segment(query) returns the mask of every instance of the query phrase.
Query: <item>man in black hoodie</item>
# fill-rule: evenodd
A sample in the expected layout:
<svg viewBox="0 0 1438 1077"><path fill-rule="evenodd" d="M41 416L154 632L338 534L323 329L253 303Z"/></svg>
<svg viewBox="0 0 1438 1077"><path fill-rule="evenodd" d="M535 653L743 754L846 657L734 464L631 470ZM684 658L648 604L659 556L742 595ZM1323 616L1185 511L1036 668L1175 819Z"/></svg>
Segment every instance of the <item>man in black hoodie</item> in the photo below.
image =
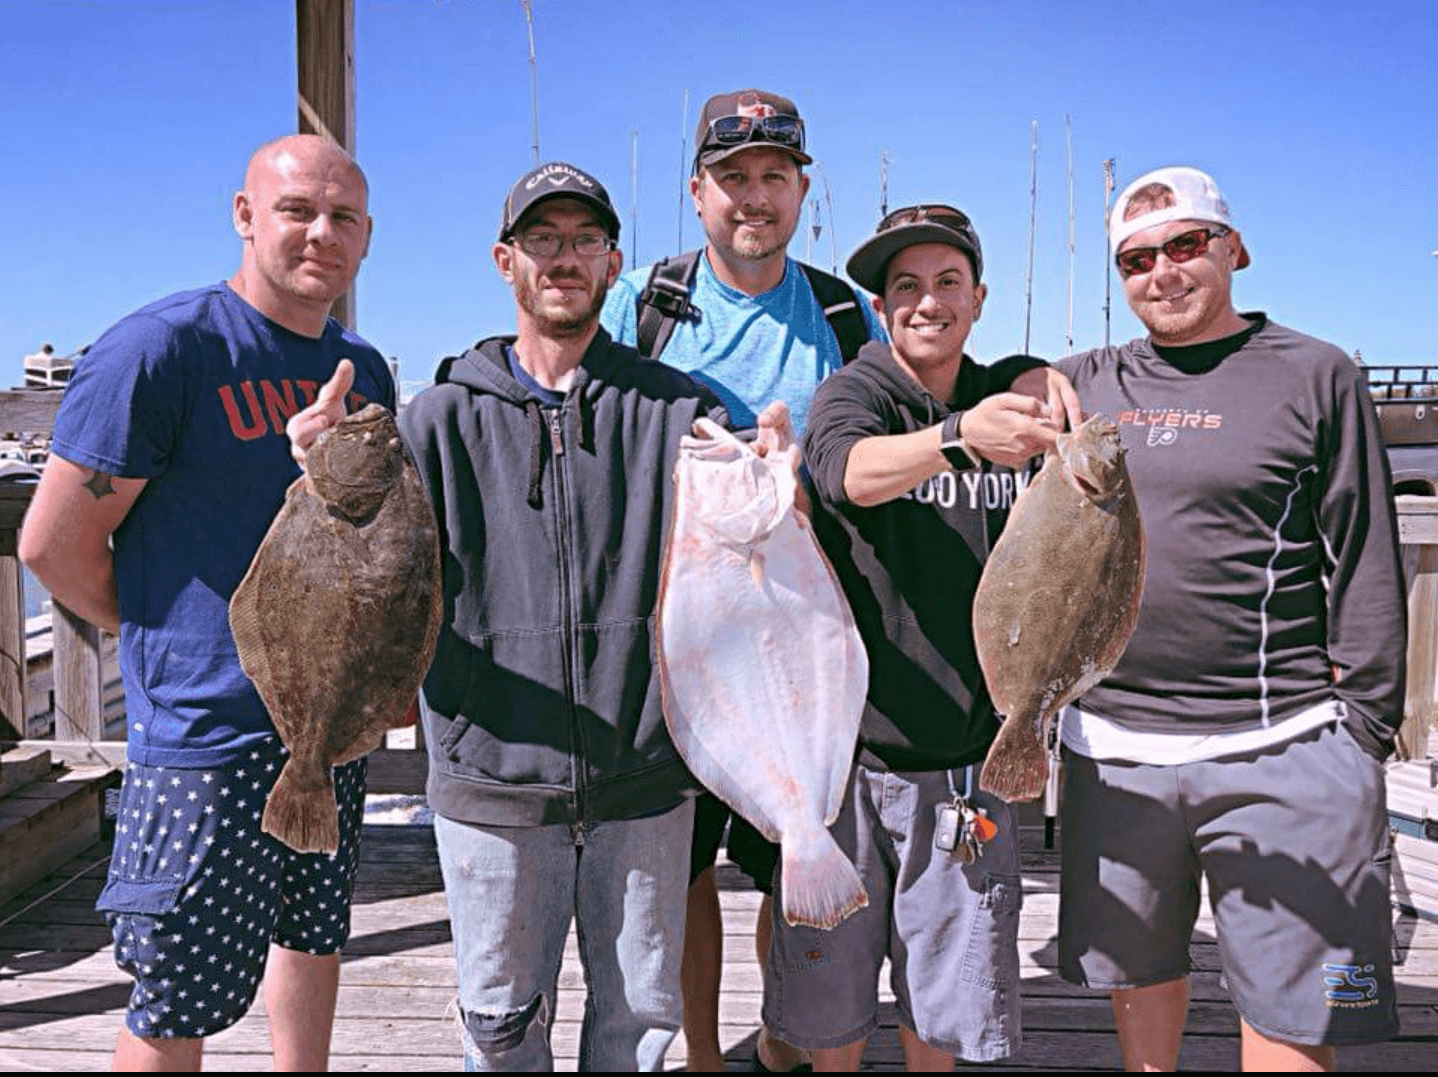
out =
<svg viewBox="0 0 1438 1077"><path fill-rule="evenodd" d="M985 369L963 353L986 296L979 240L967 216L946 206L927 205L890 213L848 261L849 276L873 293L893 344L869 343L855 360L820 385L809 414L803 449L816 487L815 529L848 595L870 658L870 684L848 796L832 832L862 873L871 904L829 932L790 927L776 916L763 1015L770 1030L792 1044L813 1049L815 1070L855 1070L878 1013L877 983L882 959L891 957L905 1061L910 1069L951 1068L955 1056L981 1063L1010 1055L1019 1044L1017 925L1021 898L1016 829L1007 804L976 790L975 772L999 728L974 653L970 608L985 557L1029 472L1013 472L1055 443L1049 406L1030 396L995 391L1040 362L1019 356ZM1064 408L1076 419L1077 403L1065 381L1054 379Z"/></svg>
<svg viewBox="0 0 1438 1077"><path fill-rule="evenodd" d="M589 994L579 1052L581 1070L659 1069L681 1020L680 967L694 786L663 725L657 676L650 662L652 626L678 443L699 416L728 421L718 398L687 376L614 343L598 324L599 307L620 269L619 222L603 186L578 168L551 162L522 177L507 197L493 260L515 292L519 335L491 338L440 365L435 385L408 403L400 427L436 509L445 548L445 622L423 693L423 719L430 764L428 786L453 927L467 1063L480 1070L552 1070L549 1027L568 926L575 917Z"/></svg>

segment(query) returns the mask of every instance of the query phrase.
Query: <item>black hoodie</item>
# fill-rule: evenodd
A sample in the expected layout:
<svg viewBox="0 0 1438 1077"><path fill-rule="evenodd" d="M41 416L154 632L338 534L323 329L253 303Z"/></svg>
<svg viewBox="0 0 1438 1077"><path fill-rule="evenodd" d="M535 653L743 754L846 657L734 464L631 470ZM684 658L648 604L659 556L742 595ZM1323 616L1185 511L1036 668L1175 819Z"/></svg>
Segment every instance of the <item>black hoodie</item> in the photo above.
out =
<svg viewBox="0 0 1438 1077"><path fill-rule="evenodd" d="M692 379L612 341L602 328L591 342L560 407L547 409L510 375L504 349L514 338L493 338L441 363L433 386L406 405L399 425L436 510L444 553L445 620L423 692L429 803L441 816L482 825L517 826L633 818L673 807L695 786L664 729L657 672L652 666L652 625L662 557L671 517L672 472L680 439L700 415L728 423L719 399Z"/></svg>
<svg viewBox="0 0 1438 1077"><path fill-rule="evenodd" d="M953 410L962 410L1007 387L1019 373L1043 363L1015 356L987 368L964 356L953 402L939 402L896 363L887 344L872 341L846 366L820 384L809 413L803 452L817 491L815 530L840 579L869 654L869 692L859 734L861 762L895 770L926 771L962 766L982 759L998 728L975 653L971 614L973 598L987 553L1000 532L1014 498L1033 473L998 467L945 471L898 498L872 507L857 507L844 494L844 475L852 446L867 437L909 433L938 423Z"/></svg>

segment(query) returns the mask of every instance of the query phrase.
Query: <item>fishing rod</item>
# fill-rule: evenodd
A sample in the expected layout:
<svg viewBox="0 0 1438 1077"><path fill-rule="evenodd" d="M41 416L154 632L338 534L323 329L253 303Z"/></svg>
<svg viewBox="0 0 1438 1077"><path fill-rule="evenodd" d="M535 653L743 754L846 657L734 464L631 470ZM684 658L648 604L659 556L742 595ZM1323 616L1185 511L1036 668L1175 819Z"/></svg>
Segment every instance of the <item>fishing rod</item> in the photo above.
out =
<svg viewBox="0 0 1438 1077"><path fill-rule="evenodd" d="M1037 137L1038 123L1036 119L1031 121L1031 216L1029 233L1028 264L1026 279L1026 308L1024 345L1023 350L1025 354L1029 354L1035 239L1037 189L1037 154L1038 144Z"/></svg>
<svg viewBox="0 0 1438 1077"><path fill-rule="evenodd" d="M533 27L532 0L520 0L525 16L527 26L530 70L531 78L531 125L533 164L538 167L540 160L538 109L537 62Z"/></svg>
<svg viewBox="0 0 1438 1077"><path fill-rule="evenodd" d="M1074 349L1074 269L1075 247L1075 201L1072 128L1071 118L1067 113L1065 117L1066 129L1068 217L1068 286L1067 309L1066 350L1071 354Z"/></svg>

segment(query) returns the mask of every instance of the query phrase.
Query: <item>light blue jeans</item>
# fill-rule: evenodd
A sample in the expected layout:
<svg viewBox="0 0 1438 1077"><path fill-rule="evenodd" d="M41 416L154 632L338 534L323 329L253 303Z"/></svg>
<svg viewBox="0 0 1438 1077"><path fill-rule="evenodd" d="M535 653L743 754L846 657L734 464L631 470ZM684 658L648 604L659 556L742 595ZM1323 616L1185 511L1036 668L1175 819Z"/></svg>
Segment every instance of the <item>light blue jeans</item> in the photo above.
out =
<svg viewBox="0 0 1438 1077"><path fill-rule="evenodd" d="M683 1018L680 975L694 801L688 801L659 816L576 826L484 827L435 816L435 827L454 939L466 1069L473 1071L552 1071L550 1028L566 936L574 918L587 992L578 1059L579 1070L658 1071Z"/></svg>

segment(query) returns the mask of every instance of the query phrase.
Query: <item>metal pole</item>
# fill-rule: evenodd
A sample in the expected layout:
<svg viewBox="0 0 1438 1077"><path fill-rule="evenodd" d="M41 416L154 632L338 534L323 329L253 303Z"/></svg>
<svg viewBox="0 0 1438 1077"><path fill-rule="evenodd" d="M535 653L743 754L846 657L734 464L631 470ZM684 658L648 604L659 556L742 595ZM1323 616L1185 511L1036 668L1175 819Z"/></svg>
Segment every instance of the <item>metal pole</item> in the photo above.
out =
<svg viewBox="0 0 1438 1077"><path fill-rule="evenodd" d="M1111 288L1113 263L1108 253L1109 245L1106 238L1104 243L1105 281L1104 326L1105 330L1104 343L1106 350L1110 344ZM1103 161L1104 179L1105 232L1107 232L1108 216L1111 206L1111 199L1115 184L1115 171L1116 159L1108 158Z"/></svg>
<svg viewBox="0 0 1438 1077"><path fill-rule="evenodd" d="M690 165L687 156L687 136L689 91L686 87L683 92L683 100L681 126L681 150L679 170L679 187L678 220L675 252L684 250L682 235L685 217L687 186L686 181Z"/></svg>
<svg viewBox="0 0 1438 1077"><path fill-rule="evenodd" d="M887 168L889 160L889 153L886 149L881 151L881 171L880 175L881 197L880 218L886 217L888 213L887 188Z"/></svg>
<svg viewBox="0 0 1438 1077"><path fill-rule="evenodd" d="M637 253L637 205L638 201L637 186L637 170L639 134L638 129L632 129L631 134L632 151L631 170L631 267L638 266Z"/></svg>
<svg viewBox="0 0 1438 1077"><path fill-rule="evenodd" d="M1072 128L1071 117L1066 113L1067 187L1069 219L1068 248L1068 286L1066 343L1068 352L1072 354L1074 347L1073 323L1074 319L1074 268L1075 246L1075 205Z"/></svg>
<svg viewBox="0 0 1438 1077"><path fill-rule="evenodd" d="M816 158L813 163L823 185L825 203L828 213L828 224L830 231L831 261L831 272L837 275L838 271L837 262L837 254L835 236L835 228L831 192L824 169Z"/></svg>
<svg viewBox="0 0 1438 1077"><path fill-rule="evenodd" d="M520 0L526 17L529 51L529 62L531 77L531 114L533 163L536 167L540 162L539 128L537 102L538 95L537 78L537 62L534 37L531 0Z"/></svg>
<svg viewBox="0 0 1438 1077"><path fill-rule="evenodd" d="M1032 298L1032 286L1034 259L1037 191L1037 120L1032 120L1031 125L1031 215L1029 239L1028 268L1026 278L1026 308L1024 346L1023 350L1026 355L1029 351Z"/></svg>

